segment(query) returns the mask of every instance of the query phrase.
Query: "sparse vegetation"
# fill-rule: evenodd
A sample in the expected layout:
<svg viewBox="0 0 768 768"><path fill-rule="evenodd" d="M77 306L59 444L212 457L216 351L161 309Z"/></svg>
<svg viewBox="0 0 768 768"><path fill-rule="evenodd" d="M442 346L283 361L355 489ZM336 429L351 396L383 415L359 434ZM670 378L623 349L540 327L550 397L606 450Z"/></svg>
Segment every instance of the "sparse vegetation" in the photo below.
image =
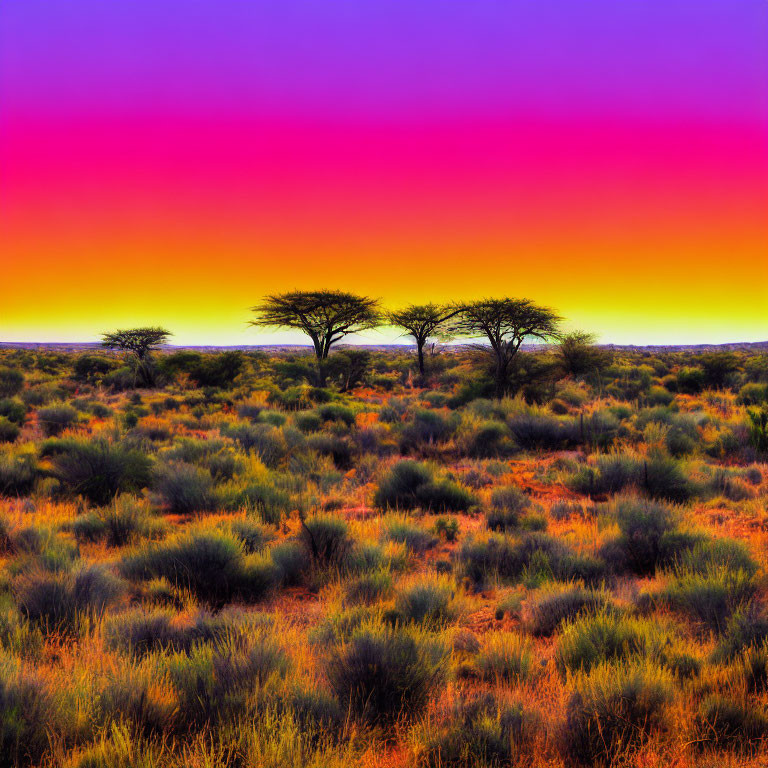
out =
<svg viewBox="0 0 768 768"><path fill-rule="evenodd" d="M344 767L368 763L416 768L532 766L763 765L768 758L765 698L768 691L768 606L765 601L767 468L761 436L765 365L744 351L721 357L595 349L585 334L566 335L558 347L525 352L510 329L499 368L464 347L424 350L424 370L412 351L344 351L332 330L316 362L302 351L217 353L164 350L157 336L141 360L134 351L58 355L46 351L0 350L0 766L175 768L182 765ZM427 339L447 332L464 310L436 310ZM541 334L553 335L555 318L544 312Z"/></svg>

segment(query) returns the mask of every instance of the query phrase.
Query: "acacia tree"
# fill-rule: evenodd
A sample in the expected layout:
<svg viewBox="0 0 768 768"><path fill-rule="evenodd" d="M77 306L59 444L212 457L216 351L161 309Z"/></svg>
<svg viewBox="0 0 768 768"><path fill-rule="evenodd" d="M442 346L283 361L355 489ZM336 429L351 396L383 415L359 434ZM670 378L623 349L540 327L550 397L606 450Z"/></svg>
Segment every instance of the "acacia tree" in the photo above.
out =
<svg viewBox="0 0 768 768"><path fill-rule="evenodd" d="M138 360L144 360L149 356L152 350L165 343L172 334L168 331L159 327L146 327L126 330L120 330L102 334L102 346L109 348L132 352Z"/></svg>
<svg viewBox="0 0 768 768"><path fill-rule="evenodd" d="M431 303L424 305L410 305L400 310L388 312L387 317L392 325L402 329L415 339L417 349L419 372L422 377L425 373L424 356L423 349L429 337L448 335L445 330L446 323L456 315L459 310L454 307L441 306Z"/></svg>
<svg viewBox="0 0 768 768"><path fill-rule="evenodd" d="M523 341L529 338L535 338L545 341L558 337L558 323L561 318L548 308L537 305L528 299L503 298L499 299L485 299L460 305L457 313L446 329L454 335L472 338L487 338L491 348L482 347L493 355L496 398L502 398L508 389L508 376L510 365L516 356Z"/></svg>
<svg viewBox="0 0 768 768"><path fill-rule="evenodd" d="M259 305L252 308L257 317L249 323L258 327L289 328L299 330L309 336L312 341L317 361L319 385L326 386L324 363L333 345L346 336L374 328L382 323L382 315L378 300L340 291L296 291L266 296Z"/></svg>
<svg viewBox="0 0 768 768"><path fill-rule="evenodd" d="M145 384L151 385L154 380L151 358L151 352L158 347L166 342L172 334L168 331L160 327L143 327L141 328L119 330L102 334L102 346L127 352L132 355L134 371L134 387L140 374Z"/></svg>

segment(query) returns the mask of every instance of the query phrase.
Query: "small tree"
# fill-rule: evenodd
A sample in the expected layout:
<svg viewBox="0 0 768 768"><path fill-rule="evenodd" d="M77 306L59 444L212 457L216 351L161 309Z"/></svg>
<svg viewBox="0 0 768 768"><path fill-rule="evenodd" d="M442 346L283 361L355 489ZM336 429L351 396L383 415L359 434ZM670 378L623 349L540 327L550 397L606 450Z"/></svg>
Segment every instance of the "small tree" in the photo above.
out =
<svg viewBox="0 0 768 768"><path fill-rule="evenodd" d="M321 291L296 291L266 296L259 305L251 309L258 316L249 323L258 327L289 328L298 330L309 336L312 341L317 361L319 385L325 387L325 375L324 362L328 357L332 346L346 336L374 328L381 324L382 316L378 300L346 292L325 290Z"/></svg>
<svg viewBox="0 0 768 768"><path fill-rule="evenodd" d="M564 375L581 376L592 374L598 374L610 365L611 357L610 352L595 346L595 335L580 330L563 335L559 340L557 353L558 352L560 367Z"/></svg>
<svg viewBox="0 0 768 768"><path fill-rule="evenodd" d="M546 341L558 337L558 323L561 318L548 308L537 305L528 299L503 298L499 299L485 299L460 305L457 314L448 325L447 330L454 335L472 338L486 338L490 346L489 353L493 356L496 397L500 399L508 390L508 375L511 364L524 340L534 338Z"/></svg>
<svg viewBox="0 0 768 768"><path fill-rule="evenodd" d="M144 383L151 385L154 379L152 365L151 354L154 349L165 343L172 334L168 331L159 327L144 327L134 329L120 330L102 334L102 346L127 352L130 354L134 370L134 387L140 374Z"/></svg>
<svg viewBox="0 0 768 768"><path fill-rule="evenodd" d="M402 329L415 339L417 349L419 372L422 378L425 374L424 353L424 347L430 337L441 336L447 336L446 325L458 312L458 308L437 305L431 303L424 305L410 305L401 310L389 312L386 316L392 325Z"/></svg>

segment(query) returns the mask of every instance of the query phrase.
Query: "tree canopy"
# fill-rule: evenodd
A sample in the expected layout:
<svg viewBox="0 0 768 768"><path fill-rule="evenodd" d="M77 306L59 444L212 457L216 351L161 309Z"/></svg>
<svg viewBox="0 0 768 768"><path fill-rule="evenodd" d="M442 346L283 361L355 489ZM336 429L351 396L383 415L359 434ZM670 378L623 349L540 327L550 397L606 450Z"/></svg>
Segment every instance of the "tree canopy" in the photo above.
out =
<svg viewBox="0 0 768 768"><path fill-rule="evenodd" d="M140 360L144 360L151 351L166 342L172 334L168 331L159 327L143 327L131 329L119 330L102 334L102 346L109 348L132 352Z"/></svg>
<svg viewBox="0 0 768 768"><path fill-rule="evenodd" d="M297 291L268 295L257 305L252 308L257 317L250 321L251 325L259 327L288 328L299 330L311 338L317 359L321 386L324 382L323 361L327 358L332 346L346 336L374 328L381 324L383 317L378 300L365 296L334 290Z"/></svg>
<svg viewBox="0 0 768 768"><path fill-rule="evenodd" d="M532 338L547 341L558 337L558 324L561 319L552 309L535 304L529 299L502 298L498 299L484 299L459 305L457 313L447 326L447 331L457 336L488 339L490 350L495 360L496 395L502 397L507 389L507 377L510 363L525 340Z"/></svg>
<svg viewBox="0 0 768 768"><path fill-rule="evenodd" d="M416 305L412 304L402 309L388 312L386 317L392 325L402 329L415 340L417 348L419 371L422 376L425 374L423 350L426 343L430 337L450 335L446 332L446 323L460 311L455 307L431 303L423 305Z"/></svg>

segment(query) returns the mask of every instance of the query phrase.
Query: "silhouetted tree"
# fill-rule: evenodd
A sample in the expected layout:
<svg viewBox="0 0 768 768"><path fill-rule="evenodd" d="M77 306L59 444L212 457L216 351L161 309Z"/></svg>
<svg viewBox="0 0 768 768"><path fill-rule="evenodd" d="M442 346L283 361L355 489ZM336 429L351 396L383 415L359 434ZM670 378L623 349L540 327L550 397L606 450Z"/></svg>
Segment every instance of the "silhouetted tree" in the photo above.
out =
<svg viewBox="0 0 768 768"><path fill-rule="evenodd" d="M168 331L159 327L147 327L116 331L102 334L102 346L109 348L132 352L138 360L143 360L155 349L166 342L172 334Z"/></svg>
<svg viewBox="0 0 768 768"><path fill-rule="evenodd" d="M579 376L590 374L598 374L611 364L611 356L608 351L595 346L595 335L590 333L581 331L575 331L563 335L559 340L557 353L558 352L560 366L564 375Z"/></svg>
<svg viewBox="0 0 768 768"><path fill-rule="evenodd" d="M258 316L249 324L259 327L289 328L301 331L311 338L317 360L319 386L325 386L325 376L324 363L333 345L346 336L376 327L382 323L382 314L377 300L359 295L338 291L296 291L266 296L259 305L251 309Z"/></svg>
<svg viewBox="0 0 768 768"><path fill-rule="evenodd" d="M424 305L410 305L400 310L388 312L387 317L392 325L402 329L415 339L417 349L419 372L422 377L425 373L424 354L424 347L430 337L441 336L446 336L446 323L456 315L459 310L454 307L442 306L431 303Z"/></svg>
<svg viewBox="0 0 768 768"><path fill-rule="evenodd" d="M158 347L165 343L172 334L168 331L159 327L143 327L132 329L120 330L102 334L102 346L127 352L132 356L132 366L134 370L134 387L139 376L145 385L150 386L154 383L155 376L151 358L151 352Z"/></svg>
<svg viewBox="0 0 768 768"><path fill-rule="evenodd" d="M489 352L493 355L494 363L495 393L497 398L503 397L509 389L508 376L510 365L524 340L531 338L547 341L558 337L558 323L561 318L548 308L537 305L527 299L504 298L500 299L485 299L460 305L457 314L448 325L447 330L454 335L472 338L486 338L490 346Z"/></svg>

